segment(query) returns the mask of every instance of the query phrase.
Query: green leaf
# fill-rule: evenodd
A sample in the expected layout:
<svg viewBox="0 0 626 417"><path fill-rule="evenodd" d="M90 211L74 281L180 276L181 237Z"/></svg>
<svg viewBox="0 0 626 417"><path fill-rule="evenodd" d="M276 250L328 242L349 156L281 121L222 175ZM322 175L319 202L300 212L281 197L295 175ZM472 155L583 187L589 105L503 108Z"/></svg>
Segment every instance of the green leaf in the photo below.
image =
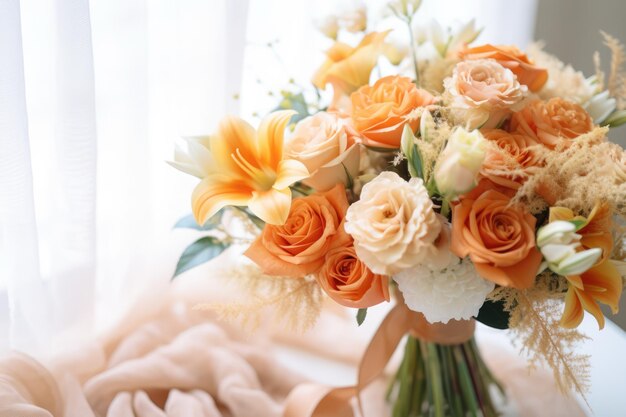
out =
<svg viewBox="0 0 626 417"><path fill-rule="evenodd" d="M405 124L401 140L401 148L407 160L408 170L411 177L417 177L423 179L424 175L422 158L418 148L415 142L415 137L408 123Z"/></svg>
<svg viewBox="0 0 626 417"><path fill-rule="evenodd" d="M575 231L577 231L581 229L587 222L584 220L569 220L570 223L574 224L575 228L576 227Z"/></svg>
<svg viewBox="0 0 626 417"><path fill-rule="evenodd" d="M361 326L363 323L366 317L367 313L367 308L360 308L357 313L356 318L358 326Z"/></svg>
<svg viewBox="0 0 626 417"><path fill-rule="evenodd" d="M602 122L603 127L604 126L608 126L611 128L617 127L625 123L626 123L626 110L616 110Z"/></svg>
<svg viewBox="0 0 626 417"><path fill-rule="evenodd" d="M478 315L474 318L478 321L490 327L498 329L509 329L509 323L510 313L504 310L504 303L501 301L494 301L486 300L480 309Z"/></svg>
<svg viewBox="0 0 626 417"><path fill-rule="evenodd" d="M213 216L203 225L199 225L192 214L187 215L178 220L174 227L175 228L186 228L198 230L203 231L211 230L218 226L221 222L224 210L223 208Z"/></svg>
<svg viewBox="0 0 626 417"><path fill-rule="evenodd" d="M223 252L227 247L229 246L217 238L212 236L207 236L197 240L185 249L179 260L174 274L172 278L173 279L184 272L211 260Z"/></svg>

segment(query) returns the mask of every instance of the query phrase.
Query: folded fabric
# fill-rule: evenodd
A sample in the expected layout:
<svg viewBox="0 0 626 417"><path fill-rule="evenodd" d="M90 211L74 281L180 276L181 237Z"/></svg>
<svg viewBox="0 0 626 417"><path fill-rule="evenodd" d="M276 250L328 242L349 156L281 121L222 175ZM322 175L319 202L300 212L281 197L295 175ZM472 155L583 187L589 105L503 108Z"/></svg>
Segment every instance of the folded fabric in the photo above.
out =
<svg viewBox="0 0 626 417"><path fill-rule="evenodd" d="M305 335L270 326L265 320L256 332L244 331L236 325L218 321L214 313L192 308L200 302L225 299L228 295L224 287L206 278L207 270L201 271L154 297L145 296L111 332L51 359L35 359L16 352L0 361L0 417L248 417L281 417L285 409L285 400L295 388L311 381L300 374L308 367L306 362L291 361L293 366L282 365L273 352L278 342L355 369L371 333L355 326L353 316L335 306L324 309L315 327ZM529 374L522 359L499 347L495 341L483 340L482 347L486 361L508 389L510 397L517 406L503 408L503 415L537 416L542 415L575 417L584 415L576 402L557 393L550 377L543 373ZM362 396L369 417L379 417L391 414L384 400L385 381L381 379L366 389Z"/></svg>

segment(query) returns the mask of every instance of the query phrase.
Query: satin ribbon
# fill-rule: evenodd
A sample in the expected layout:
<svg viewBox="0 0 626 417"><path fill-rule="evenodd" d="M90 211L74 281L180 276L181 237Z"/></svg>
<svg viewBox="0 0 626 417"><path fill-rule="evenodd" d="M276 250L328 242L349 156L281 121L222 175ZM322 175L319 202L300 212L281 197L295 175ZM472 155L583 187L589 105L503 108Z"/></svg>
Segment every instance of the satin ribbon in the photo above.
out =
<svg viewBox="0 0 626 417"><path fill-rule="evenodd" d="M364 416L363 410L360 398L360 392L382 374L391 357L402 339L407 333L424 341L446 345L460 344L466 342L472 337L475 327L474 320L459 321L453 320L445 324L439 323L432 324L427 321L422 314L409 310L404 303L400 296L398 302L388 314L381 324L367 347L359 365L357 382L355 386L333 388L315 384L301 384L290 393L287 399L283 417L355 417L350 401L353 397L357 398L360 414Z"/></svg>

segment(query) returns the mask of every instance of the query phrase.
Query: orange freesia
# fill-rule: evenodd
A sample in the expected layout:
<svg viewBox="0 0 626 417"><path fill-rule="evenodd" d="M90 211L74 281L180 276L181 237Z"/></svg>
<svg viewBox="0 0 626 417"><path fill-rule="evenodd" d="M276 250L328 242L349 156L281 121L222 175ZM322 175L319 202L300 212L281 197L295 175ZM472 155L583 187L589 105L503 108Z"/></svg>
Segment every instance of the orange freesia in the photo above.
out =
<svg viewBox="0 0 626 417"><path fill-rule="evenodd" d="M336 103L340 100L341 96L348 95L360 87L369 83L370 73L376 64L379 57L384 51L384 40L390 31L374 32L367 34L355 48L342 42L336 42L327 52L327 59L314 75L312 82L317 88L324 89L328 83L333 86L334 94L333 102Z"/></svg>
<svg viewBox="0 0 626 417"><path fill-rule="evenodd" d="M622 278L615 265L608 259L613 247L613 240L611 234L611 211L609 205L605 203L598 203L587 218L580 216L575 216L571 210L563 207L551 207L549 222L560 220L573 221L580 225L577 233L582 236L580 242L583 249L598 248L602 249L602 256L594 267L579 275L566 277L570 285L565 300L565 307L561 321L561 325L568 328L578 327L583 318L585 310L591 313L597 320L600 328L604 327L604 316L598 304L599 302L607 305L612 309L613 313L617 313L622 290Z"/></svg>
<svg viewBox="0 0 626 417"><path fill-rule="evenodd" d="M290 185L309 176L306 167L300 162L283 158L283 137L285 128L290 118L294 113L290 111L281 111L270 114L262 121L258 131L242 119L230 116L222 120L216 133L209 138L209 151L205 147L203 152L210 152L210 166L203 169L206 174L192 193L192 209L198 223L202 224L222 208L229 205L248 206L251 211L268 224L283 224L287 218L291 204L291 194Z"/></svg>

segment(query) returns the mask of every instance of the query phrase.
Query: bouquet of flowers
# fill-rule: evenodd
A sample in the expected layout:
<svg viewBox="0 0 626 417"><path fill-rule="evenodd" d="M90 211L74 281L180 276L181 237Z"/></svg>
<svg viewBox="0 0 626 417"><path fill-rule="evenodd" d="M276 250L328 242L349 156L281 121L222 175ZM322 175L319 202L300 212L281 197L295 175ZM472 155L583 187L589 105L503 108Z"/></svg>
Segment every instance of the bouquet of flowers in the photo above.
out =
<svg viewBox="0 0 626 417"><path fill-rule="evenodd" d="M310 85L283 91L278 110L267 115L256 129L239 117L226 117L211 136L187 138L186 149L178 149L172 166L201 179L192 196L193 217L183 218L178 225L208 231L182 253L175 275L215 257L231 244L246 245L245 255L252 261L233 272L256 295L252 304L214 306L227 315L249 313L268 304L278 305L301 327L314 320L324 294L341 305L355 309L358 325L366 318L366 308L395 299L395 304L363 357L357 386L325 397L336 401L354 394L381 373L391 354L407 334L404 359L388 390L394 416L498 415L491 399L498 385L482 360L473 339L475 321L500 329L510 329L532 364L543 362L553 369L556 382L566 390L585 391L587 359L577 354L573 344L585 337L576 330L586 313L593 315L602 329L605 320L600 304L617 312L625 275L623 221L626 211L626 153L606 138L610 129L626 122L626 74L622 72L623 46L605 33L605 43L612 51L611 71L606 77L596 56L596 74L588 78L533 44L526 53L514 46L474 45L479 33L472 22L458 28L415 28L413 20L420 1L402 0L389 3L389 12L403 24L401 30L409 34L407 49L389 42L389 31L367 32L364 8L345 17L329 17L320 26L334 41ZM345 31L361 40L352 45L336 39ZM236 233L230 225L233 218L241 220Z"/></svg>

